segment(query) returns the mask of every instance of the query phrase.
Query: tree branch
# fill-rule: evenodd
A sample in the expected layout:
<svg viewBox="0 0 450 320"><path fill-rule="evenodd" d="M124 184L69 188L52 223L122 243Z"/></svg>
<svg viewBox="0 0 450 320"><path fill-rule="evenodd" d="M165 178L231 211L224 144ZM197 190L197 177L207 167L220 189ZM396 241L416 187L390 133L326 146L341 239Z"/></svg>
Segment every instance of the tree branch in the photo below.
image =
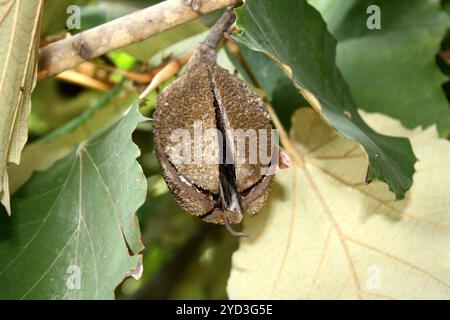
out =
<svg viewBox="0 0 450 320"><path fill-rule="evenodd" d="M55 42L43 47L39 51L39 69L38 78L42 79L49 76L57 74L74 67L83 62L92 59L112 50L134 43L144 40L156 34L195 19L205 14L231 5L235 5L241 2L240 0L202 0L202 4L198 11L193 11L191 7L185 5L185 0L167 0L148 8L132 13L65 39Z"/></svg>

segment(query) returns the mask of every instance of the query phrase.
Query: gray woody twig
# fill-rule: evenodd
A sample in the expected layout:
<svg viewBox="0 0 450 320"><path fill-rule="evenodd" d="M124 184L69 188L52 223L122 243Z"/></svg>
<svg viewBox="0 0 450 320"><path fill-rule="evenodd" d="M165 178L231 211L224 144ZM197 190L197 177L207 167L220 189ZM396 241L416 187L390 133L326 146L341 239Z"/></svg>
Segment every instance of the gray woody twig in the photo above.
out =
<svg viewBox="0 0 450 320"><path fill-rule="evenodd" d="M61 72L74 67L83 62L99 56L109 51L134 43L141 41L161 32L195 19L202 15L216 10L222 8L240 3L240 0L202 0L202 4L199 10L195 11L188 7L183 0L167 0L148 8L132 13L65 39L55 42L43 47L39 51L39 72L38 77L41 79Z"/></svg>

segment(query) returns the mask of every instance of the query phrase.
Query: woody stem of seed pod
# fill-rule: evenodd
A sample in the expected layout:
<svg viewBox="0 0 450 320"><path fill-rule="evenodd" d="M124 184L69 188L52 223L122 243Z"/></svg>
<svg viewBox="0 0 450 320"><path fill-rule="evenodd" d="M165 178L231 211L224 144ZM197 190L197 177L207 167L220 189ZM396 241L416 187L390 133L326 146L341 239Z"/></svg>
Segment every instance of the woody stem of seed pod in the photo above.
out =
<svg viewBox="0 0 450 320"><path fill-rule="evenodd" d="M204 41L200 43L194 52L188 64L188 68L196 63L201 61L208 60L215 63L216 59L216 47L222 38L225 32L226 32L230 29L234 22L236 17L233 10L234 7L228 7L223 15L219 19L211 28L207 36Z"/></svg>
<svg viewBox="0 0 450 320"><path fill-rule="evenodd" d="M234 7L228 7L219 20L211 28L206 38L202 43L209 48L214 49L222 38L225 32L226 32L230 29L234 22L236 17L233 10Z"/></svg>

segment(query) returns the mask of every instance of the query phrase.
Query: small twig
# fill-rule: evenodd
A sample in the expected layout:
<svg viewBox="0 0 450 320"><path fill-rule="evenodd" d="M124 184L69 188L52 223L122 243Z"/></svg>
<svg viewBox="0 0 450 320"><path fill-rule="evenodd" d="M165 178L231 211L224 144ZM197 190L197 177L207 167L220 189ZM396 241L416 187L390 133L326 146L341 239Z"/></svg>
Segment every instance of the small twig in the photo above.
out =
<svg viewBox="0 0 450 320"><path fill-rule="evenodd" d="M208 60L212 62L216 62L216 48L218 44L223 37L225 32L229 30L233 24L235 20L235 15L231 6L222 16L213 26L208 33L207 37L197 46L188 64L188 68L193 65L200 61Z"/></svg>
<svg viewBox="0 0 450 320"><path fill-rule="evenodd" d="M83 62L99 56L109 51L134 43L141 41L161 32L195 19L204 14L226 7L240 3L240 0L202 0L202 4L198 11L193 10L184 4L183 0L167 0L145 9L132 13L96 27L80 33L72 37L55 42L43 47L39 51L39 69L38 78L42 79L49 76L54 75L71 68Z"/></svg>
<svg viewBox="0 0 450 320"><path fill-rule="evenodd" d="M139 100L142 101L154 90L162 83L167 80L171 77L175 75L184 64L188 61L192 54L192 51L189 51L176 58L171 59L165 66L161 68L157 74L153 77L150 83L146 88L139 96Z"/></svg>
<svg viewBox="0 0 450 320"><path fill-rule="evenodd" d="M233 11L233 7L229 7L221 17L216 22L213 26L208 33L207 37L205 39L201 44L206 47L210 50L214 50L214 53L216 47L225 34L231 27L236 19L235 15Z"/></svg>
<svg viewBox="0 0 450 320"><path fill-rule="evenodd" d="M82 73L75 70L67 70L57 75L58 79L74 84L101 91L106 92L112 88L108 84Z"/></svg>
<svg viewBox="0 0 450 320"><path fill-rule="evenodd" d="M224 34L231 26L234 23L235 17L234 13L230 7L215 24L210 30L206 38L192 51L186 53L179 57L168 62L152 80L145 90L140 94L139 99L141 102L145 98L164 81L168 79L172 76L189 60L187 68L200 61L204 61L206 59L215 63L216 57L216 46L222 38Z"/></svg>
<svg viewBox="0 0 450 320"><path fill-rule="evenodd" d="M137 72L129 71L117 68L106 64L95 62L85 62L82 64L91 64L96 68L102 69L111 73L117 73L128 79L129 79L138 83L146 84L150 82L153 77L153 75L149 72Z"/></svg>

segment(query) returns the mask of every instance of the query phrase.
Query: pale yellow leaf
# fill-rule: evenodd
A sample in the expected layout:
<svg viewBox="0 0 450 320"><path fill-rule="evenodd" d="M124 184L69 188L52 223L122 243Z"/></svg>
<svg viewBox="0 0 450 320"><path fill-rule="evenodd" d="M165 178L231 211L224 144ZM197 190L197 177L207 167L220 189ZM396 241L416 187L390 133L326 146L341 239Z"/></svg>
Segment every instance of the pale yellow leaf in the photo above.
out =
<svg viewBox="0 0 450 320"><path fill-rule="evenodd" d="M395 202L386 185L378 182L366 185L364 181L368 162L365 154L358 144L341 138L310 109L303 109L294 115L291 136L300 163L293 163L290 169L278 172L272 198L266 209L253 219L247 218L244 231L250 233L250 238L241 240L240 247L233 256L232 269L228 285L228 292L231 299L450 299L450 168L446 162L450 157L450 142L439 138L434 127L427 129L406 130L396 121L382 115L365 115L365 120L376 130L386 134L408 136L411 140L414 152L418 158L413 186L404 200Z"/></svg>
<svg viewBox="0 0 450 320"><path fill-rule="evenodd" d="M19 163L21 151L27 140L27 120L31 106L30 97L35 81L39 24L44 0L6 0L0 2L0 123L0 182L0 200L10 214L7 169L8 163Z"/></svg>

